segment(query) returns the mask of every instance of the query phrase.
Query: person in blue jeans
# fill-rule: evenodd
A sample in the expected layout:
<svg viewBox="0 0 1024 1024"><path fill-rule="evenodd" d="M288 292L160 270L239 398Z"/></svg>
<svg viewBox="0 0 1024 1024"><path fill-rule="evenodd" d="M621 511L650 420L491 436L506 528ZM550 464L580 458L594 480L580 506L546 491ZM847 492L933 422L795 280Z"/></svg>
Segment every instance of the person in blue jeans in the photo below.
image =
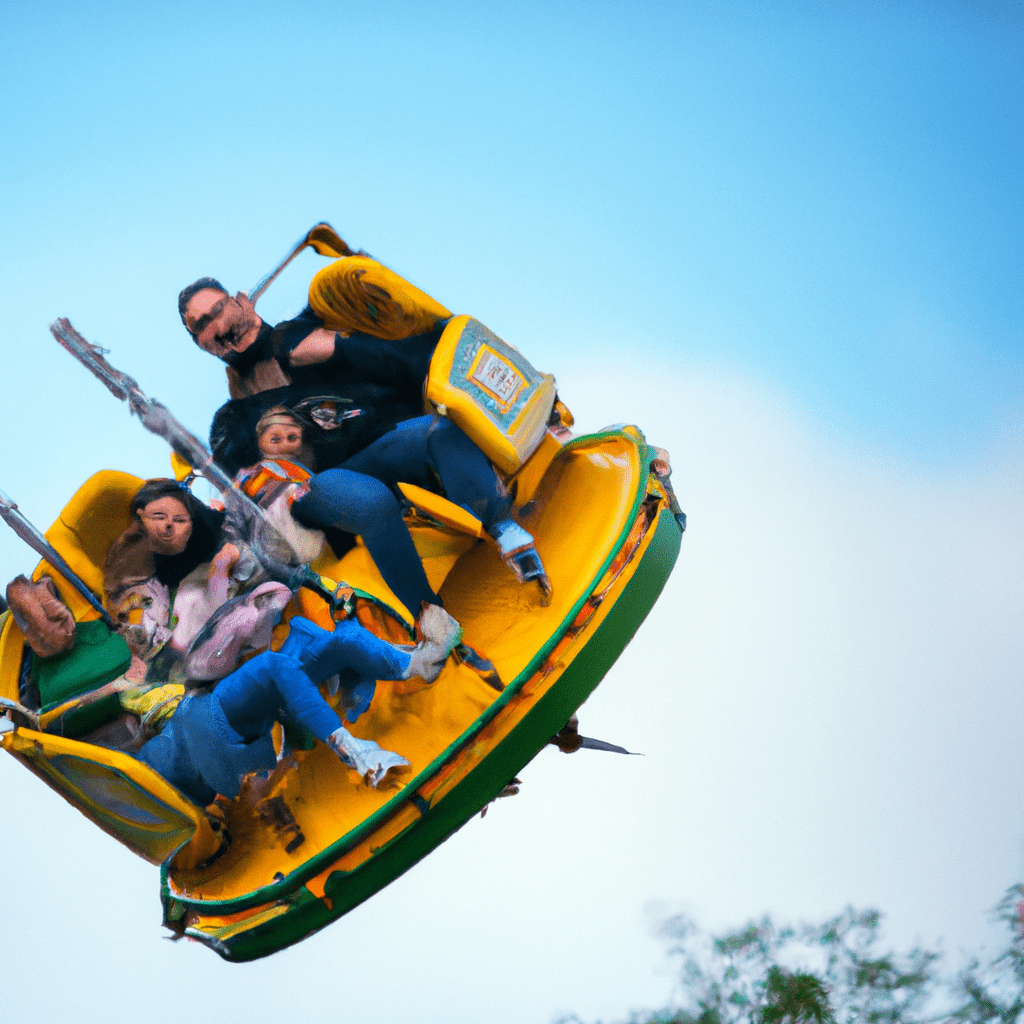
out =
<svg viewBox="0 0 1024 1024"><path fill-rule="evenodd" d="M333 527L360 535L386 583L415 616L423 604L440 605L441 601L429 584L403 517L398 487L399 481L431 489L437 476L448 499L476 516L495 540L500 551L521 582L537 580L545 594L551 590L531 537L510 515L511 502L486 455L452 421L431 415L400 422L395 428L335 468L316 474L307 482L308 492L291 505L292 516L302 525L320 528Z"/></svg>
<svg viewBox="0 0 1024 1024"><path fill-rule="evenodd" d="M340 673L352 689L382 679L406 679L417 675L432 683L461 634L440 608L438 614L427 611L421 624L425 639L414 648L403 648L380 639L353 620L342 620L331 633L301 616L291 619L289 636L279 652L267 651L253 658L212 687L187 693L161 732L142 746L137 757L201 806L209 804L218 793L231 799L238 795L244 774L271 770L278 764L272 737L273 724L286 716L312 733L374 787L392 770L409 765L405 757L353 736L343 725L340 717L319 692L319 684Z"/></svg>

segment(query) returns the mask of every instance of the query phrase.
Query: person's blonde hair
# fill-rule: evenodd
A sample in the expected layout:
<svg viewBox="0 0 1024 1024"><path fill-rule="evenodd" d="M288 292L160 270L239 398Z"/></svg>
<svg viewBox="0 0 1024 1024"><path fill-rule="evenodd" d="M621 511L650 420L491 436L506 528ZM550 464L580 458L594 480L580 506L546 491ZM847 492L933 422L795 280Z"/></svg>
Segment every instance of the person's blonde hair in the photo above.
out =
<svg viewBox="0 0 1024 1024"><path fill-rule="evenodd" d="M262 415L257 424L255 430L257 441L268 428L274 425L294 425L304 432L304 425L298 416L283 406L274 406Z"/></svg>

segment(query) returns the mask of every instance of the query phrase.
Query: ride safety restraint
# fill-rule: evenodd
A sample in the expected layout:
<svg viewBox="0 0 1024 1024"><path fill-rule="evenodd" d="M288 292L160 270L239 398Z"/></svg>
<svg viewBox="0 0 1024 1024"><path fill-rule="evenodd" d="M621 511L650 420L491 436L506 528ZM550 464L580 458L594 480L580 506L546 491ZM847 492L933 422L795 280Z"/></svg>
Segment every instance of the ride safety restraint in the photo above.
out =
<svg viewBox="0 0 1024 1024"><path fill-rule="evenodd" d="M358 331L391 341L398 341L433 330L438 321L450 318L452 313L429 296L369 256L350 256L339 259L320 270L312 279L309 290L309 304L328 329L347 335Z"/></svg>

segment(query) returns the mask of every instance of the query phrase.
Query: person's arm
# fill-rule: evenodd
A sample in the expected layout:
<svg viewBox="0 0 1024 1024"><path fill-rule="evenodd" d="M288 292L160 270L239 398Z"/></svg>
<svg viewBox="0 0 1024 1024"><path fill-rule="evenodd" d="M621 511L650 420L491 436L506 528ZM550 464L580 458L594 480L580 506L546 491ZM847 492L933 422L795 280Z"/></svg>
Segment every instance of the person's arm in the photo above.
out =
<svg viewBox="0 0 1024 1024"><path fill-rule="evenodd" d="M333 353L333 332L327 330L319 316L307 305L297 316L277 324L272 329L272 346L275 356L286 371L290 365L310 365L328 360ZM316 353L310 353L310 348L305 349L302 362L292 360L293 355L313 335L319 340L309 347L316 348Z"/></svg>
<svg viewBox="0 0 1024 1024"><path fill-rule="evenodd" d="M227 575L240 558L240 550L235 544L228 542L223 545L212 560L209 575L211 579L216 575Z"/></svg>
<svg viewBox="0 0 1024 1024"><path fill-rule="evenodd" d="M336 333L323 327L314 330L301 341L290 353L289 362L291 366L300 367L324 363L328 361L334 357L336 348Z"/></svg>
<svg viewBox="0 0 1024 1024"><path fill-rule="evenodd" d="M396 388L413 404L419 402L433 352L447 321L439 320L430 331L392 342L357 330L347 335L336 334L327 328L311 307L307 306L298 317L275 326L274 349L284 370L321 366L352 378Z"/></svg>
<svg viewBox="0 0 1024 1024"><path fill-rule="evenodd" d="M210 563L208 592L217 607L224 603L227 599L230 572L241 556L239 548L234 544L229 542L224 544Z"/></svg>

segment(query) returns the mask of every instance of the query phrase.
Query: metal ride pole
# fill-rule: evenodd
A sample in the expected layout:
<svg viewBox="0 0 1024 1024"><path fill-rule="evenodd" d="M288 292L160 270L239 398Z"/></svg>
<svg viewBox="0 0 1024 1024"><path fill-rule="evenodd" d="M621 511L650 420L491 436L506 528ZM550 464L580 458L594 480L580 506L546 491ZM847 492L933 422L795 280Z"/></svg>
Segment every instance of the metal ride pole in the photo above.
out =
<svg viewBox="0 0 1024 1024"><path fill-rule="evenodd" d="M108 626L114 627L113 621L98 599L86 584L77 576L57 550L47 541L45 537L20 511L16 503L4 492L0 489L0 516L12 529L23 540L31 547L72 585L77 592L87 601L94 610L98 611Z"/></svg>
<svg viewBox="0 0 1024 1024"><path fill-rule="evenodd" d="M139 418L145 428L165 440L176 454L213 485L220 495L228 513L248 536L253 552L271 578L286 585L293 591L304 585L332 602L335 596L306 565L299 563L294 552L266 516L264 511L243 492L234 486L233 481L216 463L212 454L202 441L184 427L165 406L145 394L134 378L112 366L105 358L106 350L90 343L63 317L49 327L58 343L90 370L119 400L127 400L131 412ZM287 561L282 559L282 552L290 553Z"/></svg>
<svg viewBox="0 0 1024 1024"><path fill-rule="evenodd" d="M309 245L322 255L338 257L356 255L327 222L320 222L312 227L295 245L284 259L271 272L264 276L248 294L250 302L254 305L262 294L276 278L298 254Z"/></svg>

